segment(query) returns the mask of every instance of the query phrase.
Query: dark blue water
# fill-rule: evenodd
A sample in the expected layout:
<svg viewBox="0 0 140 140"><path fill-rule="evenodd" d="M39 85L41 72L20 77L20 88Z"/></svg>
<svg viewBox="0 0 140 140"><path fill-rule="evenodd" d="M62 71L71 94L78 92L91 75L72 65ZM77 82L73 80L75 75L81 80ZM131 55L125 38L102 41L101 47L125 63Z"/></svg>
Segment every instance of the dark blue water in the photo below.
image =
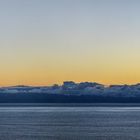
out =
<svg viewBox="0 0 140 140"><path fill-rule="evenodd" d="M82 105L76 106L70 106L64 107L63 105L56 107L56 105L53 106L41 105L20 106L16 105L15 106L9 105L0 105L0 140L140 140L140 107L136 105L132 106L130 105L126 106L118 105L90 105L86 106Z"/></svg>

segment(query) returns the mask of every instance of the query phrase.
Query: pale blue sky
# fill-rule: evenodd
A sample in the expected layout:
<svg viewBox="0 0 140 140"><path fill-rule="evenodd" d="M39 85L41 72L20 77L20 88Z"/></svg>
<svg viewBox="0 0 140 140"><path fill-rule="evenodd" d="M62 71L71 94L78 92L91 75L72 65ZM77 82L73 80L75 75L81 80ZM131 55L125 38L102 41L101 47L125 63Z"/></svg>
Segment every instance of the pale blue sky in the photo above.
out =
<svg viewBox="0 0 140 140"><path fill-rule="evenodd" d="M140 1L136 0L0 0L0 63L2 68L0 72L0 76L2 79L1 85L6 84L43 84L60 83L65 80L84 81L94 81L106 83L131 83L140 81L140 68L139 64L140 56L139 54L140 50L140 6Z"/></svg>

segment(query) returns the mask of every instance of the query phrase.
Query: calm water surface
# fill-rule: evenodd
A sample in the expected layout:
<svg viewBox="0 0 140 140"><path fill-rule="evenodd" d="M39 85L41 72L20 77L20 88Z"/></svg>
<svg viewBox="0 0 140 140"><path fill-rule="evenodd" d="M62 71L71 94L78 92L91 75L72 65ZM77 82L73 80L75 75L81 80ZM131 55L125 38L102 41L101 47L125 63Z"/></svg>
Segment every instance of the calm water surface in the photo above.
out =
<svg viewBox="0 0 140 140"><path fill-rule="evenodd" d="M53 106L41 105L20 106L16 105L15 106L9 105L0 105L0 140L140 140L140 106L134 105L135 106L127 105L129 106L115 105L91 105L86 106L82 105L76 106L68 106L64 107L63 105L56 107L56 105Z"/></svg>

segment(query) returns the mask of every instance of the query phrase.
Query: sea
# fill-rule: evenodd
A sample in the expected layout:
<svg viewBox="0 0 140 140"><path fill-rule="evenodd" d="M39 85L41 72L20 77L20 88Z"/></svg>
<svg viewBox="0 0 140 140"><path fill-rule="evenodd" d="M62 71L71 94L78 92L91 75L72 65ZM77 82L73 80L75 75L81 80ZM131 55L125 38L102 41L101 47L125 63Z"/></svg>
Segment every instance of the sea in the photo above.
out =
<svg viewBox="0 0 140 140"><path fill-rule="evenodd" d="M140 104L104 104L98 103L100 104L0 104L0 140L140 140Z"/></svg>

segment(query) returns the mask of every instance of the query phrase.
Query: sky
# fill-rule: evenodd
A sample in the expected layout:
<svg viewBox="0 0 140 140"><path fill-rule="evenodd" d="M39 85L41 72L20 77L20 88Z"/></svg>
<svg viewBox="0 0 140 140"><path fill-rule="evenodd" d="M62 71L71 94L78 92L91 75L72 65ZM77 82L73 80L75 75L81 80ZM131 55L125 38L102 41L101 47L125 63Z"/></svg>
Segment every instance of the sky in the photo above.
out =
<svg viewBox="0 0 140 140"><path fill-rule="evenodd" d="M97 82L105 84L131 84L140 82L140 13L140 0L0 0L0 86L15 85L50 85L55 83L60 84L64 81L73 81L77 82L86 81Z"/></svg>

